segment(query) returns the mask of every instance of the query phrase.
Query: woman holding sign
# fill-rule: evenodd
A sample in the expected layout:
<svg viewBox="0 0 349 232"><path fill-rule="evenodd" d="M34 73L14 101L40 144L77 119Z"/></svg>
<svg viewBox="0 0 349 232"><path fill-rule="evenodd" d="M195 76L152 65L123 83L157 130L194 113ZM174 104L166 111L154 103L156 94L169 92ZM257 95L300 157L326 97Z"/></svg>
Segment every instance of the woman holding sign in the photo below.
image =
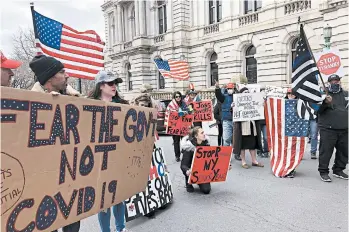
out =
<svg viewBox="0 0 349 232"><path fill-rule="evenodd" d="M122 83L122 79L116 77L113 73L104 71L100 71L97 75L95 79L96 86L89 96L91 98L108 102L112 102L124 104L128 104L128 102L119 97L117 90L117 84ZM116 227L116 232L127 232L125 225L125 206L124 201L114 206L98 213L98 218L101 229L101 232L111 232L110 228L111 210L112 209L114 215Z"/></svg>
<svg viewBox="0 0 349 232"><path fill-rule="evenodd" d="M186 184L186 188L187 192L194 192L194 186L188 183L189 177L191 173L191 168L192 162L194 155L195 150L197 146L210 146L208 141L202 128L200 127L194 127L191 131L189 135L183 138L182 145L183 158L181 162L181 169L185 177ZM205 194L209 194L211 190L211 186L209 182L204 184L199 184L200 191L204 193Z"/></svg>
<svg viewBox="0 0 349 232"><path fill-rule="evenodd" d="M249 150L252 160L252 166L260 167L264 167L264 165L263 164L258 162L256 156L256 150L258 147L257 133L255 121L244 121L242 122L238 122L234 123L234 137L233 135L234 141L234 149L233 153L236 154L240 154L243 168L248 169L250 166L246 164L245 154L245 150ZM244 87L240 90L240 93L249 93L249 92L248 88Z"/></svg>
<svg viewBox="0 0 349 232"><path fill-rule="evenodd" d="M166 127L169 119L170 112L173 111L178 112L179 116L184 116L182 115L187 114L187 107L184 101L183 102L183 97L181 93L182 92L176 91L173 95L173 99L169 104L166 110L165 115L165 125ZM180 144L181 136L179 135L174 135L172 136L173 140L174 150L177 163L178 162L180 162Z"/></svg>

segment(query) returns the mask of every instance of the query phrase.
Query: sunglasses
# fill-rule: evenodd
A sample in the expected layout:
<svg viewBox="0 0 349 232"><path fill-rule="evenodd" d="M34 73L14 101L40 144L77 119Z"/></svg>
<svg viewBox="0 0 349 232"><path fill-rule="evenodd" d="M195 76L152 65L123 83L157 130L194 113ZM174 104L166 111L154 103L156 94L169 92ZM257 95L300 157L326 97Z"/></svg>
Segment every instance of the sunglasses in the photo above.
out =
<svg viewBox="0 0 349 232"><path fill-rule="evenodd" d="M175 98L181 98L181 96L175 96Z"/></svg>
<svg viewBox="0 0 349 232"><path fill-rule="evenodd" d="M103 82L103 84L105 84L111 87L115 85L116 85L115 81L110 81L112 82Z"/></svg>

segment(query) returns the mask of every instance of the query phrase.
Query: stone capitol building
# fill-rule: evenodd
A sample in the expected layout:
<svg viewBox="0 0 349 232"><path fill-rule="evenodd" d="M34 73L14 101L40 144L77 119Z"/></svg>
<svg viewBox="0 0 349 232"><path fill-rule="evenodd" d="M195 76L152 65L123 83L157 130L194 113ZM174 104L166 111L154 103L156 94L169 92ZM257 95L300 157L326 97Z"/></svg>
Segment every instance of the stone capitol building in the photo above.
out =
<svg viewBox="0 0 349 232"><path fill-rule="evenodd" d="M303 25L313 52L321 52L325 44L324 35L324 27L331 27L330 47L339 50L342 61L345 75L342 80L346 86L348 79L348 0L342 0L212 0L151 0L145 1L105 0L102 7L105 19L106 47L105 52L106 56L105 67L117 73L124 81L120 88L126 98L137 92L143 83L149 83L159 95L168 97L174 90L184 91L192 82L197 90L213 92L215 80L219 80L220 84L228 83L232 77L243 75L247 77L249 83L258 83L266 85L284 86L291 83L292 69L292 62L295 57L296 46L299 34L298 18ZM155 58L170 59L183 59L189 62L190 70L190 79L186 81L179 81L167 78L163 78L157 70L154 62Z"/></svg>

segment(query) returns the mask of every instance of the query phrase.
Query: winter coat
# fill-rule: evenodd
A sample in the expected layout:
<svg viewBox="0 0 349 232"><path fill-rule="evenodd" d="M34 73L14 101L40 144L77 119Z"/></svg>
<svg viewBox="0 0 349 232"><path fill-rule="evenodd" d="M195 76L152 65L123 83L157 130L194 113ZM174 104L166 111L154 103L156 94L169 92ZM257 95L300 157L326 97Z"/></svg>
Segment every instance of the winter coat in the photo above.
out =
<svg viewBox="0 0 349 232"><path fill-rule="evenodd" d="M218 124L221 124L222 122L222 105L218 100L214 108L214 117Z"/></svg>
<svg viewBox="0 0 349 232"><path fill-rule="evenodd" d="M348 129L348 92L342 90L338 93L333 93L329 92L328 94L332 97L332 103L328 104L324 100L318 111L318 125L320 128L335 129Z"/></svg>
<svg viewBox="0 0 349 232"><path fill-rule="evenodd" d="M232 121L232 111L231 106L233 102L233 95L229 95L226 89L222 92L220 88L216 88L215 91L215 95L218 101L222 103L222 121Z"/></svg>
<svg viewBox="0 0 349 232"><path fill-rule="evenodd" d="M62 91L60 91L60 94L65 95L80 97L82 96L78 91L74 89L69 85L67 85L66 90ZM44 93L48 93L47 92L39 82L36 82L32 88L31 91Z"/></svg>
<svg viewBox="0 0 349 232"><path fill-rule="evenodd" d="M191 169L192 162L194 155L195 150L197 146L206 146L210 146L208 139L202 142L202 144L198 145L195 138L189 138L189 136L186 136L182 139L181 144L182 144L181 149L183 156L181 163L181 169L184 175L186 175L186 172Z"/></svg>
<svg viewBox="0 0 349 232"><path fill-rule="evenodd" d="M240 154L242 147L242 133L241 122L235 122L233 126L234 130L233 131L233 154ZM257 126L256 126L258 141L262 140L261 139L261 130L259 130ZM261 149L261 142L258 142L257 145L256 149L262 150Z"/></svg>

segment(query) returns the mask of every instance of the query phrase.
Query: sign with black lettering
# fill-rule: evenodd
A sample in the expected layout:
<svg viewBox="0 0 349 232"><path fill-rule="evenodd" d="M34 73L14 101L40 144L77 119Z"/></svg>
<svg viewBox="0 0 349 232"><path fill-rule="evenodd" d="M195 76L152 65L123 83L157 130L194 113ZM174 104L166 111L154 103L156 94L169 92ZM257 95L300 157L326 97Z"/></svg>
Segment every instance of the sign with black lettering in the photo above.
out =
<svg viewBox="0 0 349 232"><path fill-rule="evenodd" d="M166 134L173 135L177 135L184 136L188 135L189 131L190 128L193 123L193 118L195 117L191 114L186 114L183 116L179 116L178 112L172 111L171 110L168 119L166 130Z"/></svg>
<svg viewBox="0 0 349 232"><path fill-rule="evenodd" d="M195 155L192 162L191 171L188 182L190 184L200 184L214 182L221 182L226 180L229 168L231 155L232 151L232 146L198 146L195 151Z"/></svg>
<svg viewBox="0 0 349 232"><path fill-rule="evenodd" d="M95 214L120 202L145 189L149 174L149 166L151 162L156 124L156 113L154 109L128 106L83 98L64 96L54 96L44 93L39 93L23 90L1 87L1 231L7 232L24 231L52 231L59 228Z"/></svg>
<svg viewBox="0 0 349 232"><path fill-rule="evenodd" d="M264 94L260 92L258 93L248 93L234 94L233 121L236 122L247 121L260 120L264 119Z"/></svg>
<svg viewBox="0 0 349 232"><path fill-rule="evenodd" d="M147 186L145 190L133 196L125 201L126 207L126 211L125 215L126 221L130 221L141 216L146 215L151 212L155 210L164 206L172 201L173 197L171 180L167 168L164 154L162 148L155 148L153 153L150 171L149 178Z"/></svg>
<svg viewBox="0 0 349 232"><path fill-rule="evenodd" d="M213 112L212 101L210 100L202 100L204 101L193 102L194 116L194 122L212 121L213 117Z"/></svg>

